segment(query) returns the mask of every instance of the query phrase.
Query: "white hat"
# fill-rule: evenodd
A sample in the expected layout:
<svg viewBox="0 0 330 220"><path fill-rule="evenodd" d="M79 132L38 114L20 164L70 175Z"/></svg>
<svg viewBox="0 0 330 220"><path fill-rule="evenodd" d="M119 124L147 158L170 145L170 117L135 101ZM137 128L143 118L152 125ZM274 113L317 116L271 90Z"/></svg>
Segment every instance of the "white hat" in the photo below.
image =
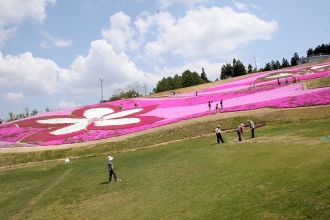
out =
<svg viewBox="0 0 330 220"><path fill-rule="evenodd" d="M244 124L239 125L242 126L244 127Z"/></svg>
<svg viewBox="0 0 330 220"><path fill-rule="evenodd" d="M113 157L109 156L108 155L108 160L113 160Z"/></svg>
<svg viewBox="0 0 330 220"><path fill-rule="evenodd" d="M221 127L219 124L217 127Z"/></svg>

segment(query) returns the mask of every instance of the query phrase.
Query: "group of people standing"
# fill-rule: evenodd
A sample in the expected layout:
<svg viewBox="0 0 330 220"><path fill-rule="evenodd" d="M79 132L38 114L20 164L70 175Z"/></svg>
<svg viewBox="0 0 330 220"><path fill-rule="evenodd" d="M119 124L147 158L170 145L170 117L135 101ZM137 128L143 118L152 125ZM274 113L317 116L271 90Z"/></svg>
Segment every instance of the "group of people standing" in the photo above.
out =
<svg viewBox="0 0 330 220"><path fill-rule="evenodd" d="M238 136L238 140L241 141L242 141L242 135L246 140L244 132L244 124L240 124L236 129L236 131ZM215 130L216 135L217 139L217 143L219 144L220 142L225 143L225 142L222 136L221 131L221 127L222 126L218 125ZM254 122L250 120L247 120L249 127L251 131L251 138L254 138L254 128L255 130Z"/></svg>
<svg viewBox="0 0 330 220"><path fill-rule="evenodd" d="M215 109L216 110L216 114L220 113L219 112L219 106L217 102ZM211 106L212 101L209 101L208 104L209 111L211 111L212 105ZM220 103L219 101L220 107L220 109L223 109L223 100L221 99Z"/></svg>
<svg viewBox="0 0 330 220"><path fill-rule="evenodd" d="M297 81L300 82L300 78L298 76L296 79L296 76L292 76L292 83L297 83ZM285 83L288 84L289 84L289 80L287 76L285 79ZM280 78L277 79L278 85L282 85L281 84Z"/></svg>
<svg viewBox="0 0 330 220"><path fill-rule="evenodd" d="M109 183L111 183L113 182L112 177L113 177L115 182L121 181L121 180L117 178L116 172L114 171L113 158L112 156L108 156L108 160L107 165L109 173ZM220 142L225 143L221 133L221 127L222 126L218 125L215 130L217 140L218 145ZM244 124L240 124L237 128L236 130L238 135L239 141L242 141L242 134L246 140L244 133ZM251 120L247 120L248 123L251 130L251 138L254 138L254 124Z"/></svg>

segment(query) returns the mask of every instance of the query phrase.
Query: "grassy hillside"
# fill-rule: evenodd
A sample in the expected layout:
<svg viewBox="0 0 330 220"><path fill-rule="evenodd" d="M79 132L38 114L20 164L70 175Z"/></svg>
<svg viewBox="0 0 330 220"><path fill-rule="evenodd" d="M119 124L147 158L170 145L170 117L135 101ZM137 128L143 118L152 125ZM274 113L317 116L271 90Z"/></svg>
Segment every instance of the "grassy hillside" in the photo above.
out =
<svg viewBox="0 0 330 220"><path fill-rule="evenodd" d="M107 140L110 142L96 143L88 143L81 147L73 147L65 149L57 149L32 152L10 153L6 153L0 154L0 167L31 162L38 162L69 157L82 157L112 154L138 149L146 148L160 145L164 143L203 136L213 136L216 125L221 124L222 131L235 134L234 128L239 124L246 122L247 118L253 120L257 126L269 125L275 122L282 122L291 123L316 119L330 119L330 106L316 106L312 107L295 109L269 109L218 115L207 116L170 125L140 134L134 134L130 136L126 136L119 141Z"/></svg>
<svg viewBox="0 0 330 220"><path fill-rule="evenodd" d="M330 133L330 118L323 119L314 119L299 121L292 120L284 122L280 119L256 130L256 138L238 142L236 133L223 133L226 144L217 144L214 135L172 143L157 147L127 152L119 152L113 155L116 172L122 182L107 184L108 175L105 155L75 159L66 164L64 160L0 169L1 186L0 191L0 211L2 219L147 219L329 219L330 193L329 177L330 161L329 141L321 140Z"/></svg>

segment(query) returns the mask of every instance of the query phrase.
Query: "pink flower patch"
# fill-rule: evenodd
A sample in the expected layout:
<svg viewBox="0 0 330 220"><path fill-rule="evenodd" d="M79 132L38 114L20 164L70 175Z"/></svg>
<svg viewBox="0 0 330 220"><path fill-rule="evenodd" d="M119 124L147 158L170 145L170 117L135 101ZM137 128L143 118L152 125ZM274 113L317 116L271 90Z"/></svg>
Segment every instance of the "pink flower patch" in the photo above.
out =
<svg viewBox="0 0 330 220"><path fill-rule="evenodd" d="M39 143L57 140L69 140L75 136L83 134L90 130L107 130L126 129L154 123L163 119L159 117L149 116L140 116L140 115L156 109L158 105L151 105L143 108L139 108L124 110L119 110L118 107L110 105L101 105L103 106L86 107L75 110L69 115L60 115L35 118L24 120L16 123L18 127L37 128L44 128L44 129L33 134L23 137L19 142L32 143Z"/></svg>

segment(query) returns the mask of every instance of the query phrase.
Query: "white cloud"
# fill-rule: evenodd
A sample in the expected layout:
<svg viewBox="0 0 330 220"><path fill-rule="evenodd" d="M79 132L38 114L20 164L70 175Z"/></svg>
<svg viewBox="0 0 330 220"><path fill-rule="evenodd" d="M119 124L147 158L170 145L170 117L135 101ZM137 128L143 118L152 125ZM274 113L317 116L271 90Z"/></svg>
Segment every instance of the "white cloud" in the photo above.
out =
<svg viewBox="0 0 330 220"><path fill-rule="evenodd" d="M258 5L251 3L250 2L250 6L254 9L261 10L261 6L260 8Z"/></svg>
<svg viewBox="0 0 330 220"><path fill-rule="evenodd" d="M57 0L35 0L31 1L21 0L17 0L13 1L0 1L0 48L4 45L5 41L13 35L16 31L18 27L11 26L14 25L21 24L25 18L31 18L40 22L44 20L46 16L45 9L46 6L55 4Z"/></svg>
<svg viewBox="0 0 330 220"><path fill-rule="evenodd" d="M237 2L235 1L233 1L236 7L240 10L248 10L248 6L246 4Z"/></svg>
<svg viewBox="0 0 330 220"><path fill-rule="evenodd" d="M1 95L3 99L8 101L17 102L22 101L20 100L24 99L24 95L20 92L21 93L9 93L3 94Z"/></svg>
<svg viewBox="0 0 330 220"><path fill-rule="evenodd" d="M66 47L72 45L73 41L70 39L68 39L68 40L57 37L52 36L51 34L45 31L40 32L45 36L46 36L49 41L51 41L51 44L57 47ZM39 45L43 48L47 48L46 49L50 48L49 44L48 44L45 42L44 42Z"/></svg>
<svg viewBox="0 0 330 220"><path fill-rule="evenodd" d="M77 95L87 95L92 93L94 94L99 93L100 78L105 79L103 82L104 89L104 93L110 93L117 88L121 87L134 81L139 81L144 79L144 73L136 68L134 61L133 63L125 53L116 54L112 45L103 40L96 40L91 43L91 47L87 56L86 57L78 56L71 65L71 70L62 70L59 77L60 81L66 85L71 90L65 89L66 92Z"/></svg>
<svg viewBox="0 0 330 220"><path fill-rule="evenodd" d="M19 88L25 92L23 93L30 94L35 95L35 96L52 94L57 91L59 86L57 80L57 74L60 69L53 61L45 59L39 58L34 58L32 54L28 52L17 56L10 56L12 55L3 56L0 51L0 78L1 86L4 88L8 87Z"/></svg>
<svg viewBox="0 0 330 220"><path fill-rule="evenodd" d="M3 88L19 88L28 95L36 96L49 95L56 93L64 93L78 97L81 97L99 94L100 84L99 78L105 78L103 83L105 98L110 98L110 94L117 88L122 88L126 85L136 81L144 81L145 77L144 72L138 69L125 53L118 54L114 52L113 47L104 40L98 40L91 43L91 47L87 56L78 56L72 63L69 69L61 69L51 60L36 58L29 52L15 56L8 55L4 57L0 51L0 83Z"/></svg>
<svg viewBox="0 0 330 220"><path fill-rule="evenodd" d="M81 106L81 104L77 104L73 102L66 102L62 100L57 104L60 109L64 109L71 108L79 106Z"/></svg>
<svg viewBox="0 0 330 220"><path fill-rule="evenodd" d="M234 52L239 46L247 44L252 41L257 40L269 40L278 28L278 25L276 21L267 22L249 13L238 13L229 7L220 8L216 7L209 8L201 7L194 9L190 9L184 17L176 18L172 17L169 13L163 12L147 17L146 22L149 25L151 16L154 20L153 24L157 27L157 35L156 39L147 43L145 47L146 51L146 56L150 59L155 58L159 55L169 53L173 55L178 55L189 60L205 58L223 58L228 57L229 53ZM140 17L139 23L141 27L143 22Z"/></svg>
<svg viewBox="0 0 330 220"><path fill-rule="evenodd" d="M209 0L158 0L156 1L160 4L161 8L166 8L172 5L177 2L185 4L189 6L193 6L197 4L198 3L209 2Z"/></svg>
<svg viewBox="0 0 330 220"><path fill-rule="evenodd" d="M101 33L103 38L107 40L109 43L113 45L113 48L116 53L120 53L126 50L127 48L127 44L129 44L130 48L133 49L137 47L136 42L135 44L133 40L132 42L132 38L134 35L134 31L130 28L131 18L122 12L119 12L110 17L110 25L109 29L102 29Z"/></svg>

